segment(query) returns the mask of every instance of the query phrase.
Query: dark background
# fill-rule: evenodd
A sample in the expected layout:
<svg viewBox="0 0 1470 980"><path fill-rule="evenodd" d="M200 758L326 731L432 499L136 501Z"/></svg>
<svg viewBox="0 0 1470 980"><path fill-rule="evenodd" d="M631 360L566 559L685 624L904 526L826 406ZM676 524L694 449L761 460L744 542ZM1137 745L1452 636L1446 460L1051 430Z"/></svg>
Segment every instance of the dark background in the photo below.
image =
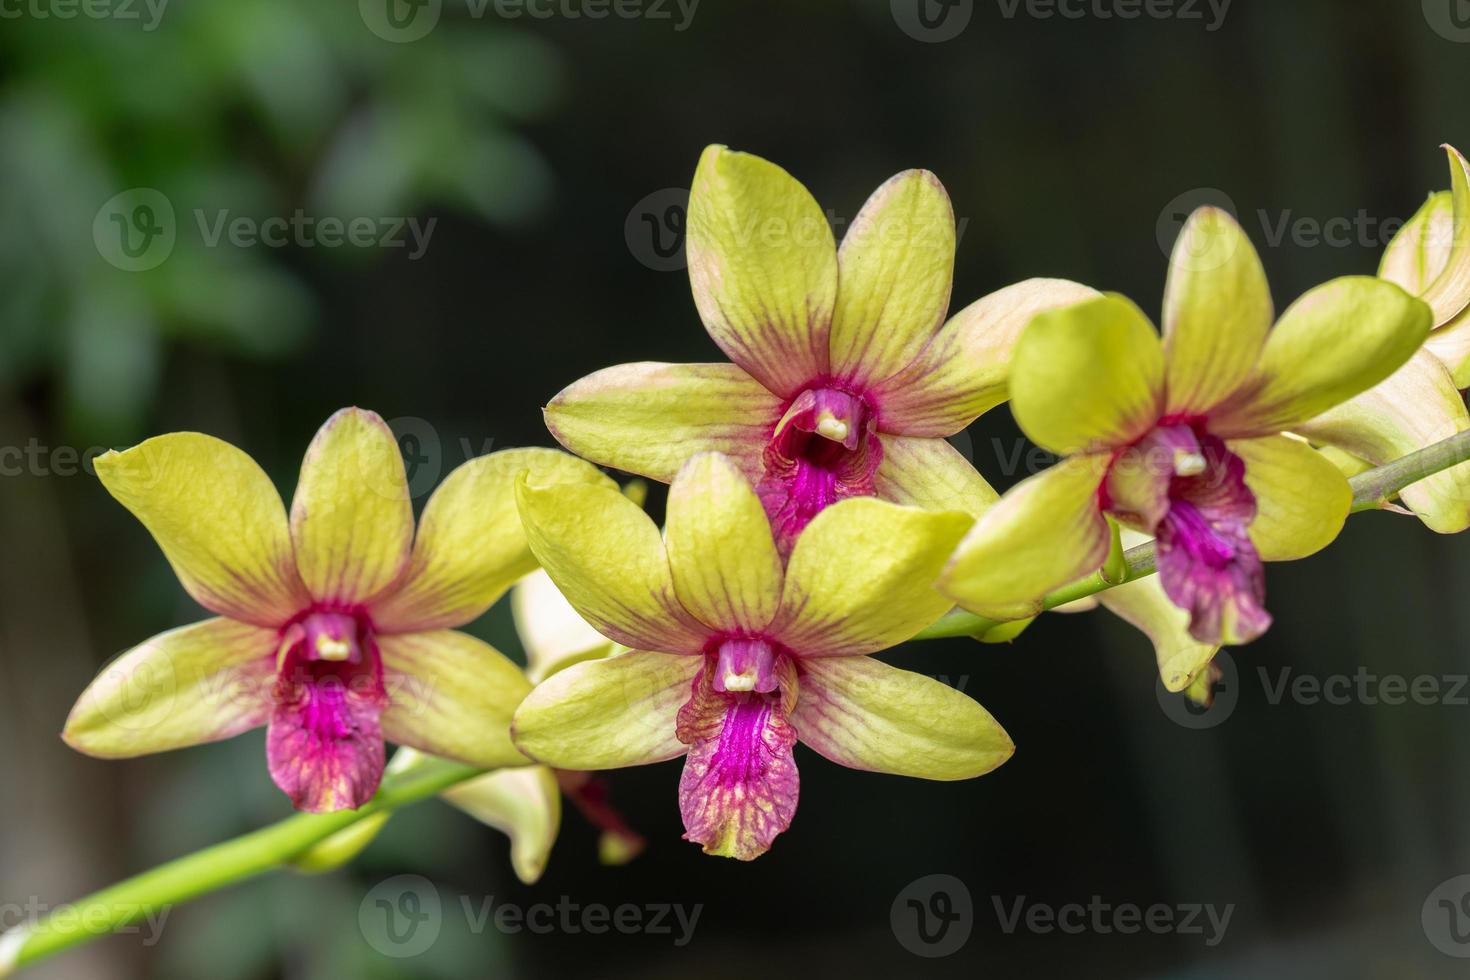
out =
<svg viewBox="0 0 1470 980"><path fill-rule="evenodd" d="M350 0L172 0L153 31L121 18L7 17L0 39L0 445L40 449L0 481L0 894L11 925L20 905L63 902L160 861L289 814L266 774L262 737L112 764L72 754L56 737L71 703L105 659L159 631L200 618L146 533L68 454L183 428L211 432L250 451L288 494L311 433L338 406L369 406L431 447L416 492L473 453L549 441L537 409L564 384L611 362L718 359L696 316L683 270L659 271L642 213L660 221L711 141L759 153L787 167L842 224L892 172L925 166L945 181L962 224L953 308L1022 277L1054 274L1125 293L1156 312L1172 233L1190 206L1226 194L1263 256L1279 308L1320 280L1373 270L1389 231L1447 178L1440 142L1469 143L1470 35L1448 18L1455 0L1235 0L1224 16L1112 18L1041 18L993 0L958 3L943 26L969 23L942 44L912 38L912 7L863 2L701 2L684 30L672 4L666 18L479 16L452 0L428 37L394 44L373 34ZM1105 613L1045 617L1010 647L949 640L891 650L890 661L947 678L990 708L1019 745L1012 761L979 781L939 785L844 770L801 748L801 811L771 853L750 865L708 858L679 838L675 763L614 774L614 799L653 843L631 866L600 868L592 830L570 811L546 878L526 888L510 874L504 838L434 801L399 815L348 871L263 879L173 910L158 944L113 937L38 967L37 977L293 977L896 975L1154 977L1462 977L1465 964L1436 951L1420 910L1439 883L1470 871L1470 709L1460 704L1271 703L1281 673L1455 677L1468 672L1470 544L1433 535L1409 517L1358 516L1328 553L1268 572L1275 628L1233 657L1235 709L1194 730L1161 710L1148 641ZM437 218L425 255L410 261L404 248L207 247L192 214L292 215ZM692 942L681 950L668 935L475 932L463 910L494 902L703 905ZM1223 942L1204 934L1006 931L999 913L1029 904L1234 905ZM365 941L357 910L373 886L403 872L426 875L443 901L441 938L422 956L384 959ZM128 273L104 261L91 227L104 201L138 186L160 190L177 210L177 246L156 269ZM960 878L973 902L972 935L958 953L932 960L908 952L889 921L900 891L931 873ZM982 472L1003 488L1017 433L1002 407L962 439ZM1335 245L1278 225L1366 217ZM507 651L519 649L502 606L474 628Z"/></svg>

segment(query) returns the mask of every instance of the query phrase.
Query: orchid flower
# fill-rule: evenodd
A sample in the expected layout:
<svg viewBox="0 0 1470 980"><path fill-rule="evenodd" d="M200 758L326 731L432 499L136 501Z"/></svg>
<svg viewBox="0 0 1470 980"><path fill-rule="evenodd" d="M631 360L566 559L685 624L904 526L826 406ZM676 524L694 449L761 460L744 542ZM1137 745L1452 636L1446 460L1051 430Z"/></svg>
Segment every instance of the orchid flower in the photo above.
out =
<svg viewBox="0 0 1470 980"><path fill-rule="evenodd" d="M150 530L190 596L219 616L155 636L111 663L84 692L68 719L63 738L74 748L96 757L129 757L224 739L266 724L268 766L275 784L302 810L320 812L361 807L375 792L384 769L384 740L481 767L527 765L509 740L509 716L530 686L518 668L490 645L452 628L477 618L518 578L534 568L516 512L512 487L523 470L542 481L616 485L586 462L549 449L515 449L479 457L457 468L431 496L416 530L401 456L393 435L377 414L344 408L321 427L306 454L289 517L271 481L249 456L224 441L197 433L171 433L96 459L96 470L105 487Z"/></svg>
<svg viewBox="0 0 1470 980"><path fill-rule="evenodd" d="M509 839L512 868L521 882L531 885L543 875L560 829L563 784L578 807L590 813L602 831L599 849L605 864L623 864L641 851L645 843L597 793L599 785L591 773L560 773L542 765L498 769L458 784L440 794L444 800L480 822L506 834ZM511 606L516 629L527 656L526 676L533 684L571 663L610 655L617 646L593 630L571 607L539 568L523 578L511 591ZM326 839L291 863L299 870L314 873L332 870L351 861L371 843L391 815L391 811L372 815ZM385 774L405 774L428 764L433 758L410 748L400 748L386 765Z"/></svg>
<svg viewBox="0 0 1470 980"><path fill-rule="evenodd" d="M1455 148L1447 146L1453 190L1434 194L1387 245L1378 274L1424 300L1434 313L1434 325L1422 348L1400 369L1380 384L1295 429L1314 442L1349 455L1333 457L1350 471L1386 463L1470 428L1470 415L1458 388L1470 386L1470 243L1470 164ZM1460 464L1404 488L1398 498L1433 531L1455 533L1470 527L1470 464Z"/></svg>
<svg viewBox="0 0 1470 980"><path fill-rule="evenodd" d="M584 619L631 652L568 666L535 688L514 715L513 740L529 757L558 768L588 770L640 765L686 756L678 794L687 838L711 853L748 860L766 851L795 815L799 782L793 748L798 739L828 759L853 768L943 780L977 777L1005 761L1014 748L1001 727L972 699L934 680L884 664L868 656L911 636L951 607L930 584L973 519L964 513L927 511L864 497L836 503L811 520L784 566L757 492L729 458L711 452L689 459L672 481L664 536L640 508L608 488L521 485L519 499L528 539L542 567Z"/></svg>
<svg viewBox="0 0 1470 980"><path fill-rule="evenodd" d="M968 610L997 619L1034 615L1045 593L1100 569L1111 548L1110 517L1156 539L1160 584L1172 603L1188 612L1190 633L1200 644L1244 643L1268 628L1262 562L1305 557L1334 540L1351 508L1351 491L1340 471L1303 441L1283 434L1387 378L1418 348L1430 328L1430 308L1392 283L1371 277L1345 277L1314 288L1292 305L1272 329L1272 304L1259 257L1236 222L1222 211L1205 208L1191 215L1173 252L1164 304L1163 340L1135 304L1114 294L1036 316L1016 345L1010 379L1012 411L1028 438L1066 458L1016 486L979 519L944 572L939 588Z"/></svg>
<svg viewBox="0 0 1470 980"><path fill-rule="evenodd" d="M888 180L868 199L837 249L828 220L809 192L783 169L758 157L711 145L698 162L688 205L687 252L695 304L710 336L733 364L632 363L597 371L560 392L545 409L548 428L566 448L595 462L668 483L686 459L701 451L724 451L756 486L784 554L817 512L837 500L872 494L894 502L979 514L997 495L946 438L1006 399L1005 377L1014 338L1034 313L1096 295L1088 288L1061 280L1033 279L988 295L943 323L950 297L956 239L951 202L936 176L909 169Z"/></svg>

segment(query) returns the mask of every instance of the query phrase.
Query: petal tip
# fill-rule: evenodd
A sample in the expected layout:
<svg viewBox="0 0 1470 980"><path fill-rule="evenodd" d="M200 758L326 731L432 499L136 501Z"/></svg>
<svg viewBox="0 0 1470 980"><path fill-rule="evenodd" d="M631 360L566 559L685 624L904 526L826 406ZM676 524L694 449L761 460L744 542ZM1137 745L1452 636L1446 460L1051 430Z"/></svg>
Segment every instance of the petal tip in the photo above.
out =
<svg viewBox="0 0 1470 980"><path fill-rule="evenodd" d="M116 449L109 449L93 459L94 475L101 478L104 472L111 472L121 463L124 452Z"/></svg>

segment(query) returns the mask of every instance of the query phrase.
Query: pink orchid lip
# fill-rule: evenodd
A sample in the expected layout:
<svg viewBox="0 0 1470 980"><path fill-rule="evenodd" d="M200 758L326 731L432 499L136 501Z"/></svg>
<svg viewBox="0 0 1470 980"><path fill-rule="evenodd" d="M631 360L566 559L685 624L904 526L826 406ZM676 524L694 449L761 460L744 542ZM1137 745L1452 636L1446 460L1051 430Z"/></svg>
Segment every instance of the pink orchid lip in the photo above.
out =
<svg viewBox="0 0 1470 980"><path fill-rule="evenodd" d="M267 739L268 762L273 779L299 809L317 812L359 807L374 795L381 778L385 756L379 718L388 703L379 653L370 619L358 611L311 608L283 629L278 657L274 701Z"/></svg>
<svg viewBox="0 0 1470 980"><path fill-rule="evenodd" d="M690 699L679 710L676 736L689 747L679 793L686 839L699 843L708 851L748 860L764 852L794 818L800 783L792 751L798 736L787 715L797 699L796 659L777 643L762 637L730 637L705 653L705 664L692 682ZM729 675L730 667L743 672Z"/></svg>
<svg viewBox="0 0 1470 980"><path fill-rule="evenodd" d="M1257 500L1245 481L1245 464L1222 439L1209 433L1204 420L1179 420L1159 425L1124 450L1115 453L1111 466L1138 466L1125 481L1113 484L1112 473L1098 490L1101 507L1125 520L1141 522L1156 537L1160 582L1172 602L1189 613L1191 636L1203 643L1242 642L1258 635L1271 623L1264 606L1264 569L1248 531L1257 511Z"/></svg>

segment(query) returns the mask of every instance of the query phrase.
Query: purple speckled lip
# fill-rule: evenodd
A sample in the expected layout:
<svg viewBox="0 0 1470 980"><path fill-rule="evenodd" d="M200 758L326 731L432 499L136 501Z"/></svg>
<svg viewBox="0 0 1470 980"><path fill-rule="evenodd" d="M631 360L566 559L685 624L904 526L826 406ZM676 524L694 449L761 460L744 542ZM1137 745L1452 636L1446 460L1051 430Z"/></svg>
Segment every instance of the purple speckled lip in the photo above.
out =
<svg viewBox="0 0 1470 980"><path fill-rule="evenodd" d="M363 614L317 609L308 612L283 630L267 743L267 757L272 779L297 808L314 813L362 806L376 792L384 770L385 752L379 717L388 704L381 660L370 621Z"/></svg>
<svg viewBox="0 0 1470 980"><path fill-rule="evenodd" d="M1157 562L1161 585L1173 603L1189 612L1191 636L1203 643L1241 643L1257 637L1269 627L1271 618L1264 608L1265 588L1263 563L1247 532L1258 511L1255 497L1245 482L1245 461L1230 451L1224 441L1208 433L1199 421L1162 424L1117 457L1132 453L1132 463L1149 467L1147 480L1132 482L1134 499L1119 499L1119 481L1108 481L1104 505L1113 512L1151 521L1157 544ZM1162 458L1166 466L1150 466Z"/></svg>
<svg viewBox="0 0 1470 980"><path fill-rule="evenodd" d="M845 498L874 495L874 476L882 460L882 447L876 433L876 415L868 399L837 387L814 386L805 390L793 400L775 430L764 454L764 475L756 489L771 522L776 542L783 554L789 552L801 530L827 506Z"/></svg>
<svg viewBox="0 0 1470 980"><path fill-rule="evenodd" d="M731 642L722 643L719 654L706 657L704 666L692 682L690 700L679 710L677 737L689 747L679 787L680 808L685 826L685 838L713 850L729 845L734 857L749 860L768 850L775 838L789 827L798 805L799 777L793 753L798 734L788 718L796 698L796 668L792 657L775 651L770 643L758 639L754 643L772 679L770 692L721 690ZM741 643L740 650L753 649Z"/></svg>

